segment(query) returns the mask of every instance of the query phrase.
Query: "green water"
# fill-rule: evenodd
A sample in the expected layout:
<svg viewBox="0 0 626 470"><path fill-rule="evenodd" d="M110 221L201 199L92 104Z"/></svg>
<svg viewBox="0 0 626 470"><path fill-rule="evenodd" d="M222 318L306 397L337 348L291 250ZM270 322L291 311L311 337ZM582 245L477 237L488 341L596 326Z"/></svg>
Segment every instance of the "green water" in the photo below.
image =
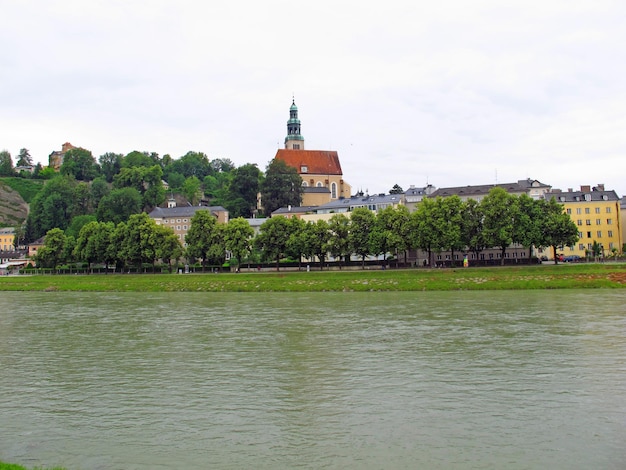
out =
<svg viewBox="0 0 626 470"><path fill-rule="evenodd" d="M0 459L30 465L62 465L71 470L140 469L344 468L355 469L623 469L626 463L626 294L622 291L571 291L284 294L158 294L2 293L0 299Z"/></svg>

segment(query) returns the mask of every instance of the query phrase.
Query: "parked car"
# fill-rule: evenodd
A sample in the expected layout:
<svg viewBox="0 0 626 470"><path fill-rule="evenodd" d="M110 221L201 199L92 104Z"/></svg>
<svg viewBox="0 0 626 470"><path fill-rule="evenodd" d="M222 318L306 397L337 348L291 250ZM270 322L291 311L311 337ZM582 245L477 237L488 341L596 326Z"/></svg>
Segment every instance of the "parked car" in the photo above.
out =
<svg viewBox="0 0 626 470"><path fill-rule="evenodd" d="M570 255L565 257L564 257L563 261L566 262L579 262L581 258L577 255Z"/></svg>

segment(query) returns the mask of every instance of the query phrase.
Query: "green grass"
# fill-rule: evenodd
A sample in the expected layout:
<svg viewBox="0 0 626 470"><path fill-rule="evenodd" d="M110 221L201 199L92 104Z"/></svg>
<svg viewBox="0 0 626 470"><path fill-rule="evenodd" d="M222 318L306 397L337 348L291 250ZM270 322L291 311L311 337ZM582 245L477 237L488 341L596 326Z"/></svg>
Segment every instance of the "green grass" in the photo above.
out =
<svg viewBox="0 0 626 470"><path fill-rule="evenodd" d="M514 267L390 270L288 272L253 272L210 274L162 274L54 275L8 276L0 278L0 291L162 292L319 292L342 291L348 292L393 291L505 290L537 289L600 288L626 288L626 264L608 263L571 265Z"/></svg>
<svg viewBox="0 0 626 470"><path fill-rule="evenodd" d="M44 182L43 180L29 179L14 177L0 177L0 183L4 184L9 187L18 192L23 199L29 204L39 191L43 188Z"/></svg>
<svg viewBox="0 0 626 470"><path fill-rule="evenodd" d="M28 470L28 468L20 465L1 462L0 463L0 470ZM34 467L33 470L65 470L61 467L54 467L47 469L49 468L39 467Z"/></svg>

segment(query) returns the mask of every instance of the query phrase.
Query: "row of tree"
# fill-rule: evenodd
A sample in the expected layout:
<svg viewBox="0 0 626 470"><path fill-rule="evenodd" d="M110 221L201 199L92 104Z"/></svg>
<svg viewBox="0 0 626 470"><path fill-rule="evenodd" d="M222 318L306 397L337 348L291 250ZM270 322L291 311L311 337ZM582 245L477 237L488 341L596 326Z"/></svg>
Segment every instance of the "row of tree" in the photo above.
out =
<svg viewBox="0 0 626 470"><path fill-rule="evenodd" d="M481 201L469 200L465 202L456 196L423 200L416 212L410 213L405 206L389 207L376 213L364 208L355 209L349 215L335 214L327 221L306 222L298 218L272 217L263 223L256 238L248 222L242 218L234 218L227 224L219 224L209 211L196 211L185 239L186 250L171 229L158 225L144 213L131 215L127 222L120 223L92 221L82 226L76 238L57 228L48 232L45 245L36 256L37 263L44 267L53 267L64 263L77 261L128 266L148 263L154 266L158 260L171 266L171 262L183 258L201 261L203 266L224 263L228 251L240 263L248 259L255 248L262 260L274 260L278 269L281 259L318 259L322 267L329 255L340 262L349 260L352 255L359 256L364 264L367 256L406 256L407 251L419 249L427 253L430 260L436 252L472 251L478 256L486 248L500 248L504 263L506 248L515 243L527 247L530 258L531 247L554 247L556 260L556 247L574 245L578 239L577 227L555 200L534 200L525 195L516 198L500 188L495 188Z"/></svg>
<svg viewBox="0 0 626 470"><path fill-rule="evenodd" d="M33 200L24 230L24 242L31 243L53 228L67 229L76 217L93 216L100 222L112 222L116 224L141 211L148 212L165 201L167 194L163 181L167 181L170 192L180 194L193 206L202 202L222 206L228 210L232 218L251 217L257 213L257 199L260 191L264 202L265 213L269 214L277 208L288 205L299 206L302 196L302 181L296 170L289 167L282 161L270 161L265 175L253 164L246 164L236 168L229 160L217 159L211 161L202 153L190 152L176 161L168 158L159 159L157 154L133 152L125 156L109 153L101 156L99 165L89 151L77 148L66 152L60 173L51 178Z"/></svg>

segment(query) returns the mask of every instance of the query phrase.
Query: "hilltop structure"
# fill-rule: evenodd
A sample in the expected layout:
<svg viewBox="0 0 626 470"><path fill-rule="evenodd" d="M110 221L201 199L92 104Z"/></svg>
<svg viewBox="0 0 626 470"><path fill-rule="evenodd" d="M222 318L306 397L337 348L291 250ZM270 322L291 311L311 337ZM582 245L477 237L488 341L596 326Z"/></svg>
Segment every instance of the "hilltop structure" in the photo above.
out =
<svg viewBox="0 0 626 470"><path fill-rule="evenodd" d="M326 150L305 150L305 140L301 133L301 123L298 117L298 109L293 99L287 124L287 135L285 139L285 148L278 150L274 158L281 160L297 171L303 181L304 190L302 206L319 206L341 198L349 198L351 194L351 187L343 178L343 173L337 151Z"/></svg>
<svg viewBox="0 0 626 470"><path fill-rule="evenodd" d="M71 143L67 142L62 145L62 151L53 151L49 156L49 167L54 169L55 171L59 171L63 163L65 153L75 148Z"/></svg>

